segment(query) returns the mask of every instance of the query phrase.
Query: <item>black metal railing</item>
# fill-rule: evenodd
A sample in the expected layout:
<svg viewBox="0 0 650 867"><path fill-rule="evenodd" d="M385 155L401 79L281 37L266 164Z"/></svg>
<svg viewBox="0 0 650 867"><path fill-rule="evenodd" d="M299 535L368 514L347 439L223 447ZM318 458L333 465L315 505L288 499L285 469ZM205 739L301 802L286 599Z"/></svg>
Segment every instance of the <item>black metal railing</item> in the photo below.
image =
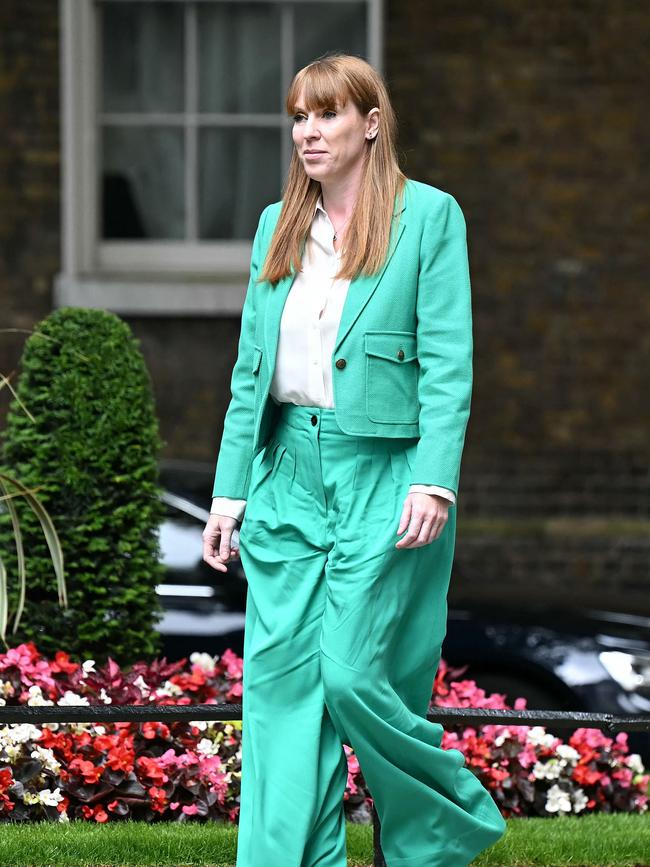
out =
<svg viewBox="0 0 650 867"><path fill-rule="evenodd" d="M79 722L92 723L166 721L170 722L189 721L240 721L242 717L242 704L223 704L169 705L113 705L35 706L25 705L0 707L0 724L57 722L61 724ZM580 712L526 709L520 710L433 707L427 714L427 720L449 726L461 724L476 727L489 724L533 726L537 725L571 729L581 727L596 728L609 734L621 731L635 731L650 732L650 715L621 715ZM380 845L380 821L373 807L374 867L387 867Z"/></svg>

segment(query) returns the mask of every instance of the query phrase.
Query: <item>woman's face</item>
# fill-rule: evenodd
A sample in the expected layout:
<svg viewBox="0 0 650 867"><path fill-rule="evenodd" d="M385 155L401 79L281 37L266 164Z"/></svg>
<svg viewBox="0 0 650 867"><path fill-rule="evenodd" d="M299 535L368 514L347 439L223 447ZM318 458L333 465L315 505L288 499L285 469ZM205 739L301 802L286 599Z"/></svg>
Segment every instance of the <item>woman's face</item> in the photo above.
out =
<svg viewBox="0 0 650 867"><path fill-rule="evenodd" d="M316 109L308 113L304 107L302 90L297 101L292 132L294 144L306 172L311 178L320 181L343 177L353 170L362 160L367 144L367 135L371 134L375 135L377 130L379 110L373 107L366 117L361 114L352 100L348 99L347 103L334 109Z"/></svg>

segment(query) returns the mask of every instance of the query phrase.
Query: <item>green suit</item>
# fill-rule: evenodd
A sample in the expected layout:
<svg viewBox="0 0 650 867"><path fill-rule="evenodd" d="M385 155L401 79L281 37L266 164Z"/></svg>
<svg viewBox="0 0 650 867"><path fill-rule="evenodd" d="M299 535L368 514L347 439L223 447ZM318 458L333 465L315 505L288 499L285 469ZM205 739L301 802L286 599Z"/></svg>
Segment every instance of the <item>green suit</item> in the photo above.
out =
<svg viewBox="0 0 650 867"><path fill-rule="evenodd" d="M461 751L441 748L443 727L425 719L447 624L447 595L455 546L456 508L450 509L445 526L435 542L415 548L396 549L398 523L410 483L439 484L457 492L460 458L470 404L472 343L469 282L464 219L454 198L432 187L409 180L403 209L395 221L390 256L379 274L351 281L332 358L335 408L276 403L269 395L282 309L292 278L273 286L253 283L279 213L278 202L264 210L255 239L232 394L216 471L214 495L248 499L240 531L240 553L248 584L244 645L242 759L237 867L346 867L346 835L343 797L349 772L343 743L353 747L381 821L381 843L388 867L462 867L504 834L505 822L490 794L466 766Z"/></svg>
<svg viewBox="0 0 650 867"><path fill-rule="evenodd" d="M407 180L402 212L395 216L388 259L374 276L360 276L350 282L332 359L333 388L337 423L347 434L386 437L420 437L410 483L440 485L457 493L462 452L470 408L472 381L472 328L470 284L464 215L454 197L436 188L411 179ZM278 408L268 394L275 363L282 309L292 284L293 274L276 284L254 283L267 251L282 203L277 201L263 210L253 244L249 285L243 310L238 355L231 382L232 399L225 420L212 495L247 499L253 458L268 441Z"/></svg>

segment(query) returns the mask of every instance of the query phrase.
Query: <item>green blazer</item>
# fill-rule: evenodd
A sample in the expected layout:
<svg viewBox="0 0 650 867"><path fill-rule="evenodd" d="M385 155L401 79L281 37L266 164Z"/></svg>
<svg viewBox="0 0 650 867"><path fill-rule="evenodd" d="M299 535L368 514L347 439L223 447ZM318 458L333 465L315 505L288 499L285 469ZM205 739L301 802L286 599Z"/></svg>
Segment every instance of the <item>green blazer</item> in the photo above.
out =
<svg viewBox="0 0 650 867"><path fill-rule="evenodd" d="M429 184L407 179L402 208L395 211L388 254L381 269L371 276L362 275L350 281L332 357L332 381L337 424L346 434L398 438L419 437L410 483L440 485L458 493L461 458L470 409L472 386L472 315L466 225L461 208L453 196ZM248 287L243 308L237 360L231 376L231 400L226 414L213 485L213 495L247 500L253 460L270 439L279 406L268 393L275 365L282 310L295 276L294 271L276 284L254 282L264 261L282 204L279 200L262 211L253 243Z"/></svg>

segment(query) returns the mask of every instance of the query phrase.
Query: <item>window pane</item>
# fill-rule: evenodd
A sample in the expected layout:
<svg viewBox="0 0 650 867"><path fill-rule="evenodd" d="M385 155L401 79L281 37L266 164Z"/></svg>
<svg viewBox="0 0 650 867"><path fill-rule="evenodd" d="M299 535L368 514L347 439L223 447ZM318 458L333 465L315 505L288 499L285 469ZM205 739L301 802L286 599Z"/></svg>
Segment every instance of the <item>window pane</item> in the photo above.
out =
<svg viewBox="0 0 650 867"><path fill-rule="evenodd" d="M282 103L280 60L280 7L272 3L209 3L198 5L199 29L199 110L203 112L282 112Z"/></svg>
<svg viewBox="0 0 650 867"><path fill-rule="evenodd" d="M264 207L281 196L280 141L280 130L261 128L208 128L200 131L200 238L205 239L251 239L254 235L260 214Z"/></svg>
<svg viewBox="0 0 650 867"><path fill-rule="evenodd" d="M142 112L163 111L181 111L183 107L183 28L184 12L182 3L119 3L102 3L101 43L102 47L102 110L107 112L124 111Z"/></svg>
<svg viewBox="0 0 650 867"><path fill-rule="evenodd" d="M181 129L152 127L143 128L109 127L103 129L102 144L102 199L103 237L107 239L141 238L152 239L181 239L185 236L184 221L184 154L183 133Z"/></svg>
<svg viewBox="0 0 650 867"><path fill-rule="evenodd" d="M298 70L327 51L340 50L367 58L366 14L367 10L366 4L362 2L356 3L318 3L311 2L295 5L295 68Z"/></svg>

